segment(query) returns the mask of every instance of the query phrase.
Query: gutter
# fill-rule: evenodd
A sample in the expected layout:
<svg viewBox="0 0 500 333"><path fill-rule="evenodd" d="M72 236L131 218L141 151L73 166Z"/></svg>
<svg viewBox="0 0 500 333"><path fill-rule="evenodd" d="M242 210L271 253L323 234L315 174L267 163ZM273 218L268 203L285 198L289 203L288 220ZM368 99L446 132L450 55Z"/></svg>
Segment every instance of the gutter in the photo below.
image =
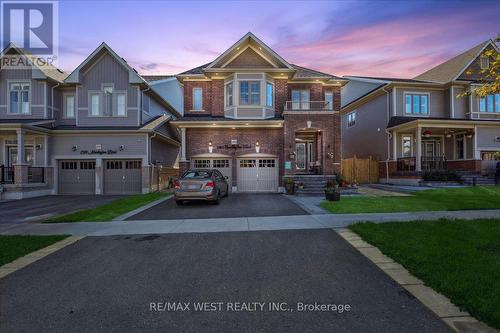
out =
<svg viewBox="0 0 500 333"><path fill-rule="evenodd" d="M388 184L389 180L389 171L388 167L390 158L390 141L392 137L392 135L386 128L385 131L387 135L387 159L385 160L386 172L386 184ZM390 107L389 109L390 103L390 97L389 92L385 90L385 86L381 89L386 93L387 99L387 121L389 121L390 115Z"/></svg>

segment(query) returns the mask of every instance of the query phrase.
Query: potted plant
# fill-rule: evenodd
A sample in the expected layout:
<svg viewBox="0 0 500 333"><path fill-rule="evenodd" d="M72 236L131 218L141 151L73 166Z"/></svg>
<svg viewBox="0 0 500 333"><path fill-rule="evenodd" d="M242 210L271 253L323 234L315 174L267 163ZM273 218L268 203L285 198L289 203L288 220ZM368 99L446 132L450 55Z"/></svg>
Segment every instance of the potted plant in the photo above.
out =
<svg viewBox="0 0 500 333"><path fill-rule="evenodd" d="M302 190L302 188L303 190L305 186L303 182L299 182L301 183L298 183L298 188Z"/></svg>
<svg viewBox="0 0 500 333"><path fill-rule="evenodd" d="M339 201L340 199L340 193L339 186L338 182L334 179L327 181L324 191L326 200L331 201Z"/></svg>
<svg viewBox="0 0 500 333"><path fill-rule="evenodd" d="M285 177L284 181L286 194L291 195L293 195L294 194L295 186L293 179L290 177Z"/></svg>

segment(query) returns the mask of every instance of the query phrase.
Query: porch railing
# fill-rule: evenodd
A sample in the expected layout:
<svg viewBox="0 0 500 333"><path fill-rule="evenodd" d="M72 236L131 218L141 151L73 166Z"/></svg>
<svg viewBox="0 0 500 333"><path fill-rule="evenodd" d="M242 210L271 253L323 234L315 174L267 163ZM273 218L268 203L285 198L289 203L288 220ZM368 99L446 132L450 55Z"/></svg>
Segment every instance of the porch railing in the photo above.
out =
<svg viewBox="0 0 500 333"><path fill-rule="evenodd" d="M447 167L446 158L443 156L422 156L421 159L421 167L423 171L430 170L445 170Z"/></svg>
<svg viewBox="0 0 500 333"><path fill-rule="evenodd" d="M416 170L416 157L404 157L402 158L398 158L397 161L397 171L403 172L407 171L407 172Z"/></svg>
<svg viewBox="0 0 500 333"><path fill-rule="evenodd" d="M2 165L0 165L0 184L10 184L14 183L14 169L13 167L9 167Z"/></svg>
<svg viewBox="0 0 500 333"><path fill-rule="evenodd" d="M44 183L45 179L44 178L44 167L28 167L28 183Z"/></svg>
<svg viewBox="0 0 500 333"><path fill-rule="evenodd" d="M285 104L285 111L333 111L333 106L331 102L327 101L286 101Z"/></svg>

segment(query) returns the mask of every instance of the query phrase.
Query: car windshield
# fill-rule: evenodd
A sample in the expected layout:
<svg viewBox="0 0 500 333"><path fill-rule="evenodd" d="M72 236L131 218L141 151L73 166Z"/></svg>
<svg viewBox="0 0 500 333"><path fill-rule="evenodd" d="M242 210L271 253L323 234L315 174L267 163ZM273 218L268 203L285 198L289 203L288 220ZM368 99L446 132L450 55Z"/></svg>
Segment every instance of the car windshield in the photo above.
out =
<svg viewBox="0 0 500 333"><path fill-rule="evenodd" d="M211 173L208 171L187 171L183 176L182 178L185 179L206 179L211 177Z"/></svg>

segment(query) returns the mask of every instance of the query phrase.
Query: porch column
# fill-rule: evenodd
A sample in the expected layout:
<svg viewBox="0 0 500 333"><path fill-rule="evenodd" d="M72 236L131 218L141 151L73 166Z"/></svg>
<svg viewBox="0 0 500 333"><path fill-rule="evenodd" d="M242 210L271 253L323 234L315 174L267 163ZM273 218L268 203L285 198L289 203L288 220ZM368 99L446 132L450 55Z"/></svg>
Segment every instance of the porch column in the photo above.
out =
<svg viewBox="0 0 500 333"><path fill-rule="evenodd" d="M420 126L417 127L416 136L416 170L417 172L421 171L421 153L422 155L421 148L422 148L421 145L422 130Z"/></svg>
<svg viewBox="0 0 500 333"><path fill-rule="evenodd" d="M180 160L181 162L185 162L186 160L186 128L181 128L181 153Z"/></svg>
<svg viewBox="0 0 500 333"><path fill-rule="evenodd" d="M13 165L14 169L14 184L24 184L28 183L28 166L26 163L24 147L25 145L25 134L24 129L17 129L17 162Z"/></svg>
<svg viewBox="0 0 500 333"><path fill-rule="evenodd" d="M477 142L477 126L474 126L474 130L473 145L473 158L477 160L481 160L481 155L479 149L478 151Z"/></svg>
<svg viewBox="0 0 500 333"><path fill-rule="evenodd" d="M397 160L397 141L398 143L397 137L398 133L395 131L393 132L392 133L393 152L393 160Z"/></svg>

